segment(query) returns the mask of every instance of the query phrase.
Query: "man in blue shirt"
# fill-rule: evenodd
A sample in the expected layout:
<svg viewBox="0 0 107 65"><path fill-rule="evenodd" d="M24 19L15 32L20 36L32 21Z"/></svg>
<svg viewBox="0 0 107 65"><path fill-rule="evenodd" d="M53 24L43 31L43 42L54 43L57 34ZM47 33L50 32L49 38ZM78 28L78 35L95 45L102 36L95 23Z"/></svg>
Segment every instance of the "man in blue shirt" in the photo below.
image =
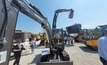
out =
<svg viewBox="0 0 107 65"><path fill-rule="evenodd" d="M107 29L105 29L104 34L106 34L102 37L98 39L98 52L100 57L100 61L104 64L102 65L107 65Z"/></svg>

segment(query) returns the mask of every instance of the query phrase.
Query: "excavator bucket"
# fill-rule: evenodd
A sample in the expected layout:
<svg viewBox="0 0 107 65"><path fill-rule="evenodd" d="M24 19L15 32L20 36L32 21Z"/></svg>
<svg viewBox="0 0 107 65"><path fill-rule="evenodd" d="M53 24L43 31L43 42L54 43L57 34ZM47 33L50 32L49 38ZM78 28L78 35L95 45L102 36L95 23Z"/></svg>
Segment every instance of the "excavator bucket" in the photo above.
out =
<svg viewBox="0 0 107 65"><path fill-rule="evenodd" d="M71 11L68 17L68 18L72 19L74 15L73 13L74 11L73 12Z"/></svg>

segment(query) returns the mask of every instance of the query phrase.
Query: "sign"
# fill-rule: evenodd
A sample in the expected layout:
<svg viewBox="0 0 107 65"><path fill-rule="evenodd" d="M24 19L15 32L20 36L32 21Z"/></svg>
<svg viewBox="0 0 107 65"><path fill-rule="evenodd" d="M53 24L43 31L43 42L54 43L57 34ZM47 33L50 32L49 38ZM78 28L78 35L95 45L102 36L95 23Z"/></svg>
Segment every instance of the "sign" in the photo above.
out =
<svg viewBox="0 0 107 65"><path fill-rule="evenodd" d="M0 64L6 62L7 51L2 51L4 52L0 52Z"/></svg>
<svg viewBox="0 0 107 65"><path fill-rule="evenodd" d="M50 52L49 48L45 48L47 49L42 49L41 53L42 51L42 56L45 55L51 54L50 53Z"/></svg>

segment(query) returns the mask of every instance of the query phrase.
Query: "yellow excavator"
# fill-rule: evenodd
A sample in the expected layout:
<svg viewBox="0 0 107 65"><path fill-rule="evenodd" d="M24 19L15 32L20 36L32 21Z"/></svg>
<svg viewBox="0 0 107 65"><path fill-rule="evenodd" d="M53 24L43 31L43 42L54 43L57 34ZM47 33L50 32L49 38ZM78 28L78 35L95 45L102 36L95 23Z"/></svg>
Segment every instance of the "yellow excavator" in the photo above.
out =
<svg viewBox="0 0 107 65"><path fill-rule="evenodd" d="M93 48L94 50L98 50L98 39L104 35L104 31L106 27L107 29L107 25L99 25L101 26L97 26L95 29L91 29L90 32L90 33L87 37L87 41L85 42L86 46Z"/></svg>

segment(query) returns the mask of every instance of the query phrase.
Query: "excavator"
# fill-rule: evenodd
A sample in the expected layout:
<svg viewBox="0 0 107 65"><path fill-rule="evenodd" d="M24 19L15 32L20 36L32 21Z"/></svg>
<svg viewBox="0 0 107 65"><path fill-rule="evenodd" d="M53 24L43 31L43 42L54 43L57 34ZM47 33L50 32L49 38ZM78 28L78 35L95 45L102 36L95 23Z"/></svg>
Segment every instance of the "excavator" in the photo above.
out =
<svg viewBox="0 0 107 65"><path fill-rule="evenodd" d="M62 40L61 44L62 43L63 43L63 33L62 34L63 30L64 29L56 29L56 25L58 16L60 13L66 12L70 12L69 16L68 17L72 19L73 17L73 13L75 12L71 9L58 9L56 10L55 11L53 19L52 29L52 33L53 31L52 35L55 36L56 32L60 34L61 39L59 40ZM49 47L49 44L46 44L46 40L44 40L44 43L45 47ZM47 38L45 35L44 38ZM62 44L62 45L63 45L63 44Z"/></svg>
<svg viewBox="0 0 107 65"><path fill-rule="evenodd" d="M70 61L69 58L69 54L68 56L67 52L64 51L64 48L63 43L60 43L56 42L56 40L52 37L54 37L53 34L55 30L55 33L57 29L56 28L56 22L52 22L55 24L53 24L53 28L51 28L50 23L49 23L47 18L42 15L42 14L36 6L35 6L30 2L28 1L30 0L0 0L0 65L7 65L9 64L9 60L11 59L9 59L12 47L12 43L13 37L15 31L18 15L20 11L22 13L34 20L40 24L42 28L46 30L48 37L48 43L50 43L50 54L45 56L43 56L42 55L41 60L38 64L37 62L37 65L55 65L53 64L60 65L65 65L65 64L69 65L73 65L73 61ZM70 10L73 15L74 10L70 9L69 12ZM66 9L62 10L58 10L61 11L69 11ZM62 32L62 31L63 30L59 31ZM43 59L45 60L42 60Z"/></svg>

